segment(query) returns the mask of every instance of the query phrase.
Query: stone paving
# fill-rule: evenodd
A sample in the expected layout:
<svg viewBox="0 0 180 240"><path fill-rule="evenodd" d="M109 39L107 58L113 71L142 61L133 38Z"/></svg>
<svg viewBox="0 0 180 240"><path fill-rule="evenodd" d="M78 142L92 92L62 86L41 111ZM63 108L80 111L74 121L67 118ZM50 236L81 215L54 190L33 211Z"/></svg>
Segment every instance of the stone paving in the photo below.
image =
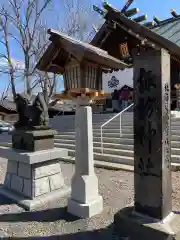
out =
<svg viewBox="0 0 180 240"><path fill-rule="evenodd" d="M100 195L101 193L104 199L104 209L103 213L89 219L78 219L66 213L66 209L67 199L64 198L45 207L51 210L43 210L39 209L35 212L26 212L15 204L2 197L0 199L0 236L6 236L12 239L25 239L29 240L34 239L45 239L78 240L102 239L107 240L117 238L113 235L112 226L114 213L118 211L121 208L132 202L133 198L133 174L128 172L107 170L103 169L95 169L99 179ZM173 202L174 210L178 210L180 206L179 196L180 198L180 174L177 172L173 174ZM74 165L70 164L62 163L62 169L65 179L66 184L69 185L74 171ZM5 172L7 163L2 158L0 161L0 181L3 182ZM6 237L1 239L7 239Z"/></svg>

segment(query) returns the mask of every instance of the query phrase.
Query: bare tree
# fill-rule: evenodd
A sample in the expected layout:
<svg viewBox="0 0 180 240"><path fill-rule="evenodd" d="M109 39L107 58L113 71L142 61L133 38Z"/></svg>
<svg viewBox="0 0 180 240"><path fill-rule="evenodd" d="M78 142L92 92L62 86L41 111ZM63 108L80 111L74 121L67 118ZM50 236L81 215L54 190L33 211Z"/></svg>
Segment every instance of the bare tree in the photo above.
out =
<svg viewBox="0 0 180 240"><path fill-rule="evenodd" d="M46 100L48 102L52 95L56 85L57 76L53 74L43 73L35 69L35 65L46 48L48 43L47 28L47 24L44 19L45 19L49 8L53 2L53 0L8 0L0 4L0 40L0 45L2 45L4 50L0 55L7 63L8 67L1 69L0 67L0 72L6 73L10 76L10 80L13 97L16 96L15 81L18 77L22 77L25 83L25 92L31 96L34 89L40 88L43 92ZM95 33L92 25L99 21L98 16L93 10L91 0L61 0L59 7L55 5L53 11L54 13L56 9L58 9L57 16L59 16L59 24L58 28L62 31L72 36L84 41L90 41L91 38ZM14 42L23 57L24 67L21 71L18 70L13 62L12 50L13 46L12 42ZM61 14L58 10L61 9Z"/></svg>
<svg viewBox="0 0 180 240"><path fill-rule="evenodd" d="M43 26L43 14L46 14L47 9L51 2L51 0L9 0L5 3L0 5L0 35L2 40L0 42L4 47L4 52L0 56L6 60L8 64L8 70L10 77L13 96L17 95L16 94L15 85L15 68L12 61L11 51L13 46L11 41L14 41L19 50L22 54L24 58L24 64L23 75L25 83L25 90L29 96L34 88L41 84L42 77L37 78L37 74L35 67L35 62L39 55L45 50L47 43L48 38L44 38L46 30ZM39 72L38 76L40 76Z"/></svg>
<svg viewBox="0 0 180 240"><path fill-rule="evenodd" d="M0 41L0 44L3 45L4 50L5 48L5 53L1 53L0 56L0 58L4 60L5 64L6 62L8 67L7 72L9 73L11 86L12 90L13 97L15 97L16 93L15 84L15 76L14 74L15 70L13 65L12 60L10 49L9 36L9 26L10 22L9 21L9 17L8 13L4 7L2 6L0 10L0 33L2 37Z"/></svg>
<svg viewBox="0 0 180 240"><path fill-rule="evenodd" d="M61 3L62 15L59 17L64 19L62 23L61 18L59 29L69 35L83 41L88 42L89 42L95 33L95 31L93 25L100 25L101 23L100 19L97 13L93 11L93 1L91 0L62 0ZM95 1L98 3L99 1L100 0Z"/></svg>

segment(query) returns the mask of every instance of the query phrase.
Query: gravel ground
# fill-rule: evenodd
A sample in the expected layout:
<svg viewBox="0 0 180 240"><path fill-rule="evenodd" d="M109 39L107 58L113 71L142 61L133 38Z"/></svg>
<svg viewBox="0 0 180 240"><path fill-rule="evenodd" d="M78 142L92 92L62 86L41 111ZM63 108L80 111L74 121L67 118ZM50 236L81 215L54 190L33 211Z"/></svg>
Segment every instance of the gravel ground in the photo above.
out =
<svg viewBox="0 0 180 240"><path fill-rule="evenodd" d="M59 199L59 201L48 205L49 210L44 210L39 209L35 212L26 212L14 203L9 202L4 198L0 198L0 235L9 237L12 239L25 239L29 240L34 239L46 239L51 240L55 239L66 240L89 240L91 239L96 240L103 239L105 240L116 239L116 236L112 237L112 227L113 217L116 212L133 201L133 173L121 171L114 171L102 169L95 169L99 179L99 185L100 193L103 197L104 201L104 209L103 213L89 219L78 219L66 213L67 198ZM178 210L180 207L179 195L180 197L180 174L177 172L172 174L173 182L173 210ZM69 185L74 171L74 165L70 164L62 163L62 169L65 179L67 185ZM3 182L6 166L6 161L2 160L0 164L0 182Z"/></svg>

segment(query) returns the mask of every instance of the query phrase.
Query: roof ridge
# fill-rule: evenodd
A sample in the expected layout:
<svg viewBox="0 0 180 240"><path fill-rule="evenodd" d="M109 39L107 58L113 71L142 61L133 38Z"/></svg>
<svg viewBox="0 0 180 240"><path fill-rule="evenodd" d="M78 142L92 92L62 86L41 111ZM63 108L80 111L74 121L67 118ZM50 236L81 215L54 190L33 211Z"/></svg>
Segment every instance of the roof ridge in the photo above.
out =
<svg viewBox="0 0 180 240"><path fill-rule="evenodd" d="M180 20L180 15L177 16L179 17L174 18L176 17L173 17L163 20L158 24L157 24L153 26L149 28L152 29L153 29L166 24L177 21L178 20Z"/></svg>

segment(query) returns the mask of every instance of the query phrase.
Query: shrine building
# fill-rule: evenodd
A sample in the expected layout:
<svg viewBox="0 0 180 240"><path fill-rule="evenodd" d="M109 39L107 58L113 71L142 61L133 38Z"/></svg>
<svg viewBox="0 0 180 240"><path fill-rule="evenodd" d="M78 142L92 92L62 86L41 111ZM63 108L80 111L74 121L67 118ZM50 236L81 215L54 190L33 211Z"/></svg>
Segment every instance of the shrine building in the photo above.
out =
<svg viewBox="0 0 180 240"><path fill-rule="evenodd" d="M103 10L95 6L94 5L94 10L96 11L104 17L105 21L102 26L96 34L94 38L92 39L91 44L100 48L106 51L111 55L121 60L128 64L130 68L133 67L133 59L134 49L140 52L144 47L146 48L156 49L163 48L169 51L171 55L171 109L177 108L178 102L177 103L178 97L180 79L180 16L174 10L170 10L172 17L161 21L158 17L154 16L153 21L151 22L146 22L147 18L147 15L143 15L139 17L133 17L139 12L139 8L135 8L128 10L129 6L126 6L120 11L114 8L108 3L104 3ZM134 1L128 1L131 3Z"/></svg>

